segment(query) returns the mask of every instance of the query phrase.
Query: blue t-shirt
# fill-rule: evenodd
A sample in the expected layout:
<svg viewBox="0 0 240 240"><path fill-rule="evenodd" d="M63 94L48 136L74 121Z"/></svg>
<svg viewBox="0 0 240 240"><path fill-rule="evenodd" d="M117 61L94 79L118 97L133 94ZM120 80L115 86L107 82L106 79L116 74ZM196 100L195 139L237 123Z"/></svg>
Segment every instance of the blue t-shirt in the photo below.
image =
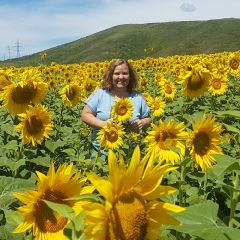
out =
<svg viewBox="0 0 240 240"><path fill-rule="evenodd" d="M112 107L115 103L115 99L109 91L98 88L93 92L85 102L97 118L101 120L105 121L111 118L111 114ZM134 108L133 113L129 121L130 123L136 120L137 119L141 119L146 117L149 116L150 109L147 104L146 101L142 95L138 92L133 92L135 93L130 94L128 98L132 103ZM96 142L93 142L93 147L97 152L100 144L97 142L95 140L97 136L98 129L93 129L92 140ZM107 153L102 152L105 156Z"/></svg>

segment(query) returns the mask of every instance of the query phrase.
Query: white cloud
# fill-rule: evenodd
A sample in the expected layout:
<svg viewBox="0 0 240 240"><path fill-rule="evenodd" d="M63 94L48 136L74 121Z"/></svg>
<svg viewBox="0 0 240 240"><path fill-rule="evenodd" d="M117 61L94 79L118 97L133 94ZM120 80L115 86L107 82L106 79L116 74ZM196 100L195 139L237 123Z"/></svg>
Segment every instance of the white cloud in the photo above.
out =
<svg viewBox="0 0 240 240"><path fill-rule="evenodd" d="M197 8L195 6L188 3L182 3L180 7L179 8L183 11L188 12L192 12L196 10Z"/></svg>

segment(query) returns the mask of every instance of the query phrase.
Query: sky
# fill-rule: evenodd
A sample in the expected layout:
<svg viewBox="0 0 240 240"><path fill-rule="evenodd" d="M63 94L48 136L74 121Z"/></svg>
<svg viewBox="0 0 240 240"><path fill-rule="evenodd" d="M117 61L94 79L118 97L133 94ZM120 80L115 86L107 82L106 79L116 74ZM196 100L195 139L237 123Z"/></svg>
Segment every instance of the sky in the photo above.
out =
<svg viewBox="0 0 240 240"><path fill-rule="evenodd" d="M240 18L240 0L29 0L0 0L0 27L1 31L0 38L0 61L37 53L41 53L48 49L77 40L98 32L118 25L127 24L161 23L166 22L193 21L197 21L230 18Z"/></svg>

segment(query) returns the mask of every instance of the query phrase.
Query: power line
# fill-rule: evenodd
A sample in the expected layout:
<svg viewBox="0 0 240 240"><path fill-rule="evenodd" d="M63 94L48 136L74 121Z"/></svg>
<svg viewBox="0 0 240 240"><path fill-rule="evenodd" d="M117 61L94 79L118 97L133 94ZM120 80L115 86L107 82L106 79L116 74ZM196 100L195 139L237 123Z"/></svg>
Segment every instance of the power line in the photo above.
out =
<svg viewBox="0 0 240 240"><path fill-rule="evenodd" d="M10 60L10 50L11 50L9 46L8 45L8 50L9 58Z"/></svg>
<svg viewBox="0 0 240 240"><path fill-rule="evenodd" d="M17 45L14 47L18 48L16 49L17 53L17 57L20 57L20 50L21 52L20 47L21 47L20 44L21 44L17 39L17 43L14 43Z"/></svg>

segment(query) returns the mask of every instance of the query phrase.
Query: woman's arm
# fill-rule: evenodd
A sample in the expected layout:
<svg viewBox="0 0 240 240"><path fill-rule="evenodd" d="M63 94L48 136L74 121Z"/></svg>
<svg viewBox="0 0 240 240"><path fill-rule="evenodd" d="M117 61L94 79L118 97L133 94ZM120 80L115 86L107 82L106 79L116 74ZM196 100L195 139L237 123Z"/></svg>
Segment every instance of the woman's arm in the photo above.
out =
<svg viewBox="0 0 240 240"><path fill-rule="evenodd" d="M140 119L142 123L142 129L145 130L149 127L152 121L153 120L149 117L145 117L147 118Z"/></svg>
<svg viewBox="0 0 240 240"><path fill-rule="evenodd" d="M142 119L138 119L131 123L131 127L136 130L146 130L150 125L152 121L153 120L149 117L146 117Z"/></svg>
<svg viewBox="0 0 240 240"><path fill-rule="evenodd" d="M89 105L85 105L82 112L81 117L82 121L88 125L89 126L93 128L99 129L100 128L101 128L106 125L106 121L103 121L95 117L94 113L91 110L88 106Z"/></svg>

